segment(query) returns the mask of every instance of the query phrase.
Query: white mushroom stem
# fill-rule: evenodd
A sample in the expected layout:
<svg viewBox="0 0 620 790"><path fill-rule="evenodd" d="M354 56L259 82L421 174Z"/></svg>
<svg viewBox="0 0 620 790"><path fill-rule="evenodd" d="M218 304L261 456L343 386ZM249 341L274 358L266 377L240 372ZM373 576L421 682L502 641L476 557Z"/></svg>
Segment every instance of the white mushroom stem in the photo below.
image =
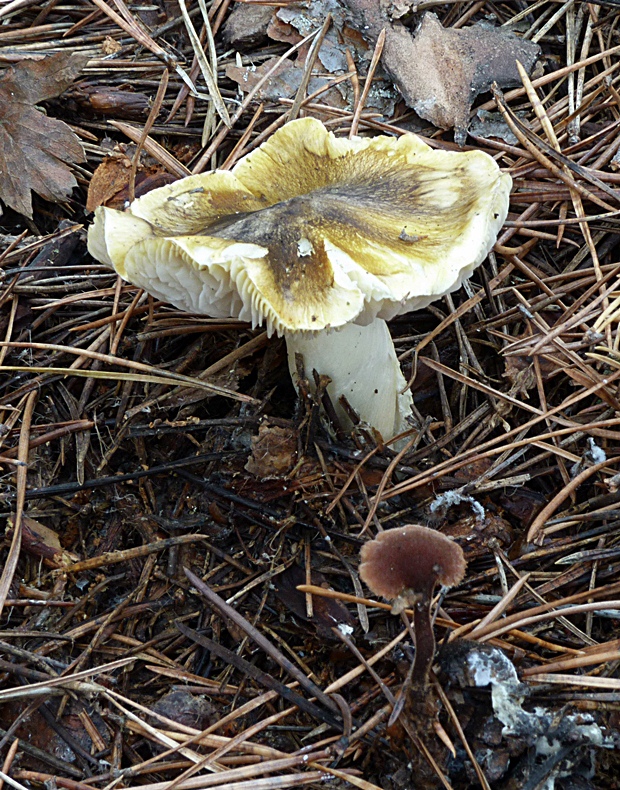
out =
<svg viewBox="0 0 620 790"><path fill-rule="evenodd" d="M377 430L386 441L410 427L405 418L411 413L412 398L410 390L404 391L407 383L401 371L386 321L376 318L371 324L364 326L350 323L337 330L291 333L286 336L289 366L293 380L297 385L296 354L303 355L305 374L312 389L314 385L312 371L329 376L331 380L327 390L343 427L350 428L351 422L338 400L343 395L362 420Z"/></svg>

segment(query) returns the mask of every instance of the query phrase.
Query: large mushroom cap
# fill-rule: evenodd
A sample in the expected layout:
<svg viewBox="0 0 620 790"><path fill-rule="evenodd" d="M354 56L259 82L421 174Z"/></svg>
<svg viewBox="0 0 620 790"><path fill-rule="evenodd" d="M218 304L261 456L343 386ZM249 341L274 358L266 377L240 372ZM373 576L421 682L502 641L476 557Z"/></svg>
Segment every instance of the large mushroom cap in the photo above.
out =
<svg viewBox="0 0 620 790"><path fill-rule="evenodd" d="M312 331L341 326L353 321L363 324L421 307L459 287L488 253L506 216L511 180L489 155L479 151L453 152L433 150L416 136L338 139L317 120L306 117L286 124L259 148L240 160L231 172L218 171L192 176L151 192L133 202L126 213L100 206L87 236L92 256L114 267L126 279L182 309L218 317L231 316L259 324L266 321L268 332Z"/></svg>
<svg viewBox="0 0 620 790"><path fill-rule="evenodd" d="M466 563L462 550L458 544L436 531L423 526L409 525L400 528L392 529L382 532L373 540L363 545L361 551L360 577L374 593L392 601L407 591L429 594L437 583L450 587L458 584L464 578Z"/></svg>

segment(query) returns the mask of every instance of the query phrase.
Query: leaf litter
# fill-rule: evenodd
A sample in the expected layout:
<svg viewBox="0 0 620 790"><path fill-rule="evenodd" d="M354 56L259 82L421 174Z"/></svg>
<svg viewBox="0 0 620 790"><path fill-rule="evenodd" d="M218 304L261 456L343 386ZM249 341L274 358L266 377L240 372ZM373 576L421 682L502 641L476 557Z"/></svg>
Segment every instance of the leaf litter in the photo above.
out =
<svg viewBox="0 0 620 790"><path fill-rule="evenodd" d="M68 164L85 161L84 151L77 136L65 122L47 116L35 105L59 95L73 83L87 61L87 57L69 52L60 52L40 60L25 60L6 70L0 78L0 157L2 161L0 172L0 199L8 206L32 219L31 190L51 201L68 200L77 182Z"/></svg>
<svg viewBox="0 0 620 790"><path fill-rule="evenodd" d="M219 125L178 6L169 0L144 8L115 1L117 20L98 5L9 4L0 9L0 90L22 90L21 105L0 104L12 138L35 146L10 150L10 182L2 181L0 316L0 499L5 538L0 561L0 741L4 773L21 786L186 788L322 786L323 780L366 789L509 787L609 790L617 784L620 723L618 719L620 418L617 49L614 4L376 3L187 4L197 34L207 21L215 43L217 87L234 126ZM229 168L294 114L319 116L337 135L418 132L432 145L454 151L455 142L486 150L513 176L510 214L493 253L461 291L390 324L414 398L410 446L397 456L360 425L350 435L323 417L317 397L298 398L291 387L283 342L238 321L183 314L122 282L86 254L83 229L95 204L119 205L164 181L216 167ZM411 523L429 525L460 543L469 562L465 581L436 602L436 675L426 699L406 698L414 642L383 601L372 601L357 577L360 546L379 532ZM489 52L498 40L505 59L496 70ZM394 39L418 58L395 59ZM324 41L312 60L313 39L324 27ZM508 74L518 55L526 74ZM488 94L492 77L507 91Z"/></svg>

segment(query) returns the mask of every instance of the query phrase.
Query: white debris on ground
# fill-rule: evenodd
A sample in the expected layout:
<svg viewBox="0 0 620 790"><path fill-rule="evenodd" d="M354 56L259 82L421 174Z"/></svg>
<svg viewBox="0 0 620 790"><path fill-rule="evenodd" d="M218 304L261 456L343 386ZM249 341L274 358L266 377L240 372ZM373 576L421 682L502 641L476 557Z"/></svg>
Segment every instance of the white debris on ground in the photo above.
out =
<svg viewBox="0 0 620 790"><path fill-rule="evenodd" d="M445 510L452 506L466 502L470 504L475 515L478 520L483 520L485 517L485 511L483 506L473 497L463 493L463 489L452 489L437 496L430 506L430 512L434 513L438 511Z"/></svg>

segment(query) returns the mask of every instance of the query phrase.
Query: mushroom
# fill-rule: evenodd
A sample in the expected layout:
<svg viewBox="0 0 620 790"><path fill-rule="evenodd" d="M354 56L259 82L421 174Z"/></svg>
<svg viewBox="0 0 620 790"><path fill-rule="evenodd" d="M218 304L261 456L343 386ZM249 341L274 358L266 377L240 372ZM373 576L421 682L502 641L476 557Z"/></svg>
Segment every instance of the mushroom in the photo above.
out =
<svg viewBox="0 0 620 790"><path fill-rule="evenodd" d="M361 550L360 576L373 593L393 602L392 613L403 613L406 607L412 607L415 644L415 656L411 674L414 686L425 690L435 651L435 643L430 610L433 592L437 583L449 588L458 584L463 580L466 568L466 562L460 546L437 531L418 525L409 525L380 532L375 539L364 544Z"/></svg>
<svg viewBox="0 0 620 790"><path fill-rule="evenodd" d="M231 170L194 175L152 191L132 202L124 213L100 206L88 234L88 250L98 260L111 266L124 278L181 309L215 317L237 317L286 337L291 373L296 378L295 353L302 353L307 373L313 369L332 378L328 391L344 426L350 423L338 400L344 395L361 419L375 427L386 441L408 427L406 420L412 401L385 321L401 313L420 308L458 288L488 254L506 217L511 180L489 155L479 151L453 152L434 150L413 134L346 139L333 136L317 119L305 118L289 122Z"/></svg>

